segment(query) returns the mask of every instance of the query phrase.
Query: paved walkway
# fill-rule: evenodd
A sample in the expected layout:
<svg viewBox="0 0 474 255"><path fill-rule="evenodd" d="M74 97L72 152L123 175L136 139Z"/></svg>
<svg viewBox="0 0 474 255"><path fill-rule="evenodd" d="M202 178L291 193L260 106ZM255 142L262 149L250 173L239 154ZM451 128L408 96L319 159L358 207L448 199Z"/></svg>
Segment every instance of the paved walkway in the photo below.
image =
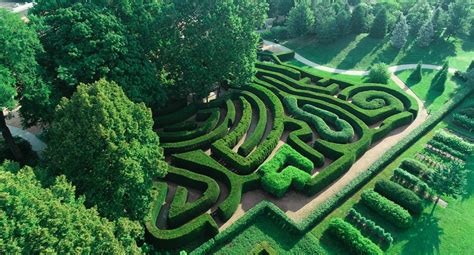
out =
<svg viewBox="0 0 474 255"><path fill-rule="evenodd" d="M346 70L329 67L318 64L311 61L296 53L295 54L295 59L303 63L308 66L312 67L316 69L331 73L343 74L347 75L360 76L368 75L369 71L357 70ZM292 50L280 44L279 44L264 40L264 44L263 49L268 50L274 52L291 51ZM389 67L389 71L393 73L400 71L411 69L415 69L418 64L406 64L402 65L393 66ZM441 66L426 64L422 64L423 69L439 70L443 67ZM453 68L449 68L449 72L452 73L456 72L457 70Z"/></svg>

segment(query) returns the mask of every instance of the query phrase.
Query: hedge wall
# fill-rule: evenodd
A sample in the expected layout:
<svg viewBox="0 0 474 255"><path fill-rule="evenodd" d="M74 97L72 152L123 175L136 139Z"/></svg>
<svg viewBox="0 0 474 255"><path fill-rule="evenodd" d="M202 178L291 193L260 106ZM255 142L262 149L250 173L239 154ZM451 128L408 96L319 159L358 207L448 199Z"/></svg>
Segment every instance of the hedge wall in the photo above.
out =
<svg viewBox="0 0 474 255"><path fill-rule="evenodd" d="M376 182L374 190L392 201L400 205L411 213L417 215L421 214L423 210L423 201L413 192L394 182L387 180L380 180Z"/></svg>
<svg viewBox="0 0 474 255"><path fill-rule="evenodd" d="M243 156L248 156L253 149L257 146L262 139L265 132L267 121L267 111L266 107L264 103L260 98L253 94L246 91L241 93L245 96L252 106L253 111L257 111L258 113L257 119L257 123L254 129L244 142L238 149L238 153Z"/></svg>
<svg viewBox="0 0 474 255"><path fill-rule="evenodd" d="M396 226L405 229L411 227L413 223L412 217L409 212L397 204L386 198L382 196L378 193L374 191L370 190L365 190L361 196L361 200L363 204L370 208L386 220Z"/></svg>

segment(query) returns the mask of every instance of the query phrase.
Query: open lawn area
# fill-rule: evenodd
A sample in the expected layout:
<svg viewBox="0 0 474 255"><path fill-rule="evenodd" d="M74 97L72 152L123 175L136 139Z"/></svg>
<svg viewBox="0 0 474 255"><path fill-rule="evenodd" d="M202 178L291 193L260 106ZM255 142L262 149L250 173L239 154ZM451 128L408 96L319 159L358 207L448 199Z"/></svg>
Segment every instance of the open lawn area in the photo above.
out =
<svg viewBox="0 0 474 255"><path fill-rule="evenodd" d="M438 71L432 70L423 70L423 77L421 81L414 81L409 77L414 70L406 70L396 73L396 75L425 103L425 107L430 111L435 111L439 109L455 94L458 89L462 89L459 81L453 78L453 75L449 75L445 85L445 89L442 91L438 91L433 89L431 84L433 79L437 72Z"/></svg>
<svg viewBox="0 0 474 255"><path fill-rule="evenodd" d="M342 69L367 70L373 63L383 62L389 65L414 64L421 61L426 64L441 65L447 60L450 62L450 67L462 70L467 68L474 57L474 42L468 39L462 40L457 38L443 39L438 39L426 48L421 48L416 45L414 38L410 38L405 47L400 50L395 49L391 46L389 36L382 40L369 37L366 33L359 35L352 35L339 39L332 43L324 44L317 42L314 38L308 37L302 37L285 42L284 45L295 51L304 57L316 63L327 66Z"/></svg>

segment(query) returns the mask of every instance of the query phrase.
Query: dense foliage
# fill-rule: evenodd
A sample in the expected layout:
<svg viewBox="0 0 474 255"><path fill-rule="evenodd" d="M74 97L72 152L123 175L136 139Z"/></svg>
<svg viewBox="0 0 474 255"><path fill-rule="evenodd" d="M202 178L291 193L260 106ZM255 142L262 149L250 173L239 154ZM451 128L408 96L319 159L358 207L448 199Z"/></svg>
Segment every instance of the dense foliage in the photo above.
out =
<svg viewBox="0 0 474 255"><path fill-rule="evenodd" d="M20 170L16 164L4 163L0 168L0 226L2 230L0 234L0 253L5 254L69 254L73 253L90 254L139 254L143 253L134 240L141 237L143 230L137 222L132 222L125 218L121 218L113 222L100 217L96 209L86 209L83 198L76 199L75 188L62 176L56 178L53 185L46 188L38 181L32 169L27 167Z"/></svg>
<svg viewBox="0 0 474 255"><path fill-rule="evenodd" d="M378 64L374 64L369 71L369 81L374 83L378 83L387 84L391 74L390 73L386 64L382 63L376 63Z"/></svg>
<svg viewBox="0 0 474 255"><path fill-rule="evenodd" d="M300 36L305 35L310 32L314 24L315 20L314 14L311 9L311 4L309 0L296 0L295 7L290 10L287 23L288 23L288 27L291 35L295 36Z"/></svg>
<svg viewBox="0 0 474 255"><path fill-rule="evenodd" d="M87 205L97 205L98 209L102 214L112 218L127 216L133 219L142 219L148 208L151 198L151 191L153 178L162 177L166 174L166 165L163 160L163 153L159 145L158 136L152 130L153 122L150 111L142 104L135 104L128 99L120 88L114 83L109 83L103 79L91 85L80 85L77 91L70 100L64 99L59 106L55 114L55 120L51 125L48 132L49 142L46 154L47 163L52 172L58 174L65 174L72 183L77 186L78 192L85 195Z"/></svg>
<svg viewBox="0 0 474 255"><path fill-rule="evenodd" d="M407 210L376 192L371 190L365 190L361 196L361 201L367 206L373 210L386 220L396 226L400 228L408 228L412 226L413 221L412 217Z"/></svg>

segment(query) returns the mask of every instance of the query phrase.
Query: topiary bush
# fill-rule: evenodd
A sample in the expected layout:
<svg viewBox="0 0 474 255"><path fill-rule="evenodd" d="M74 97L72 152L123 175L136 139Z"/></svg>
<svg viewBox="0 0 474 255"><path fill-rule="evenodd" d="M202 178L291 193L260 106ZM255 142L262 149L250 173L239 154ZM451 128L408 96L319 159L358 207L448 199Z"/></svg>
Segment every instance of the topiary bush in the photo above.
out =
<svg viewBox="0 0 474 255"><path fill-rule="evenodd" d="M391 74L388 69L387 65L383 63L378 63L373 65L370 69L368 77L369 82L385 84L388 84L388 80L390 79Z"/></svg>
<svg viewBox="0 0 474 255"><path fill-rule="evenodd" d="M411 213L416 215L420 215L423 210L423 206L422 201L415 193L394 182L387 180L380 180L376 182L374 189L375 191L406 209Z"/></svg>
<svg viewBox="0 0 474 255"><path fill-rule="evenodd" d="M412 217L407 210L406 210L399 205L382 196L378 193L374 191L370 190L365 190L361 196L361 202L374 211L386 220L396 226L405 229L411 227L413 223Z"/></svg>

